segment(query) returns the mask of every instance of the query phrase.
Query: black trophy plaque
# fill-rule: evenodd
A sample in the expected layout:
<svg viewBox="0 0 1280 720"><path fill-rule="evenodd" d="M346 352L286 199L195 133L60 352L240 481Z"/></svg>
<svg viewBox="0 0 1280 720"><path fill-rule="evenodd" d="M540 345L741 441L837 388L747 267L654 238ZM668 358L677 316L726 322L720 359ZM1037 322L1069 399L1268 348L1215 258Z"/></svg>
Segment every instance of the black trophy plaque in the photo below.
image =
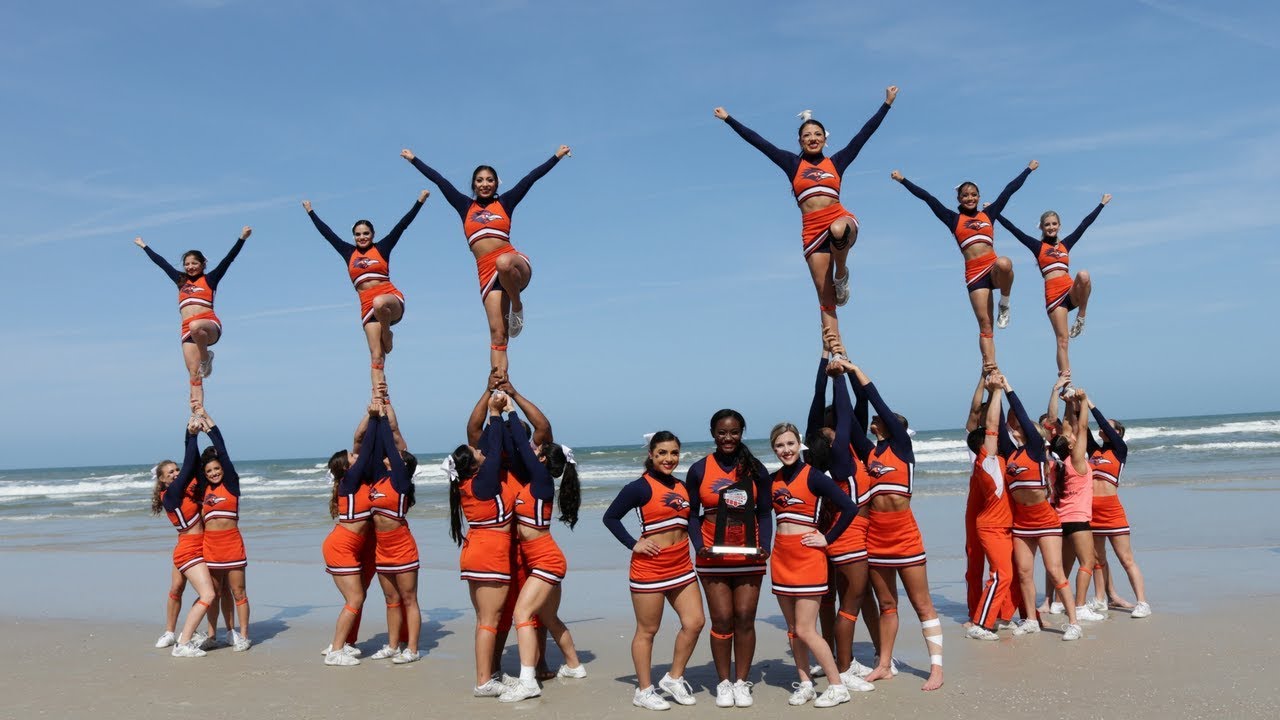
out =
<svg viewBox="0 0 1280 720"><path fill-rule="evenodd" d="M714 543L710 550L711 554L730 555L755 555L759 553L759 541L754 494L754 477L730 484L719 491L719 501L716 513L716 526L714 534Z"/></svg>

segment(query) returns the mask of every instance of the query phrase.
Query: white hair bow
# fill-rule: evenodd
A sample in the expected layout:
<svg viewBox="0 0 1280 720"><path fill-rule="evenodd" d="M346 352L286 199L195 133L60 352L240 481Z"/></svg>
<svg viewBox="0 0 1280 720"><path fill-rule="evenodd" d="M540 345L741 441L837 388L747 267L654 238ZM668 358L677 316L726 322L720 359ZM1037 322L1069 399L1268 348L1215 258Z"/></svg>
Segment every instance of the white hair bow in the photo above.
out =
<svg viewBox="0 0 1280 720"><path fill-rule="evenodd" d="M456 482L459 476L454 458L452 455L448 455L441 463L441 467L449 479L450 482Z"/></svg>
<svg viewBox="0 0 1280 720"><path fill-rule="evenodd" d="M801 122L806 122L812 119L813 113L811 109L805 109L796 115L803 121Z"/></svg>
<svg viewBox="0 0 1280 720"><path fill-rule="evenodd" d="M656 431L654 432L650 432L643 435L644 442L643 444L647 447L650 443L653 437L656 435Z"/></svg>
<svg viewBox="0 0 1280 720"><path fill-rule="evenodd" d="M915 430L908 428L906 431L909 438L914 438L917 434Z"/></svg>
<svg viewBox="0 0 1280 720"><path fill-rule="evenodd" d="M568 464L576 465L576 461L573 450L568 446L562 444L560 447L564 453L566 460Z"/></svg>

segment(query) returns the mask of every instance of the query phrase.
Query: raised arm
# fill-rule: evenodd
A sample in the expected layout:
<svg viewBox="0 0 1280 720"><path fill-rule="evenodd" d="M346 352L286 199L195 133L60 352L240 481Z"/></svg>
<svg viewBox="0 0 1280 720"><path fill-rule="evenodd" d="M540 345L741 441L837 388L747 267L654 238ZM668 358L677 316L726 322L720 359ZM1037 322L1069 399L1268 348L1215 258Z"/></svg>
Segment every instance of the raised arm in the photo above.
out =
<svg viewBox="0 0 1280 720"><path fill-rule="evenodd" d="M848 145L831 156L833 164L841 174L853 162L865 144L878 128L890 109L896 97L898 90L897 86L891 86L886 89L886 98L884 103L851 140Z"/></svg>
<svg viewBox="0 0 1280 720"><path fill-rule="evenodd" d="M1000 213L992 213L989 205L985 209L988 213L989 217L993 217L1022 244L1035 255L1039 255L1041 245L1042 241L1029 235L1022 231Z"/></svg>
<svg viewBox="0 0 1280 720"><path fill-rule="evenodd" d="M462 193L438 172L414 156L411 150L403 149L400 156L411 162L414 167L440 189L446 200L460 216L464 216L473 201L470 197Z"/></svg>
<svg viewBox="0 0 1280 720"><path fill-rule="evenodd" d="M396 446L390 424L384 416L381 422L377 423L378 441L380 449L375 452L375 456L384 456L388 460L391 472L390 476L392 485L400 494L407 494L412 486L412 480L407 467L400 452Z"/></svg>
<svg viewBox="0 0 1280 720"><path fill-rule="evenodd" d="M407 449L407 443L404 439L399 427L397 417L393 407L389 401L384 400L383 404L386 412L387 422L391 431L394 441L394 448L398 451L403 451Z"/></svg>
<svg viewBox="0 0 1280 720"><path fill-rule="evenodd" d="M377 433L376 424L380 423L380 419L375 417L370 420L370 429L364 433L356 452L357 458L349 467L339 485L339 495L347 495L353 493L363 483L374 463L375 445ZM379 464L382 458L378 458Z"/></svg>
<svg viewBox="0 0 1280 720"><path fill-rule="evenodd" d="M197 442L198 430L193 430L193 425L189 423L185 436L184 459L178 476L166 489L162 499L162 504L165 509L171 511L177 510L190 483L195 478L198 455L198 447Z"/></svg>
<svg viewBox="0 0 1280 720"><path fill-rule="evenodd" d="M926 203L935 215L949 230L953 230L959 219L958 213L945 206L936 198L922 188L905 178L899 170L893 170L890 177L900 183L913 195Z"/></svg>
<svg viewBox="0 0 1280 720"><path fill-rule="evenodd" d="M239 497L240 493L239 478L228 452L222 435L217 425L212 425L207 432L218 454L218 459L222 466L223 472L223 478L222 482L230 494Z"/></svg>
<svg viewBox="0 0 1280 720"><path fill-rule="evenodd" d="M1038 161L1032 160L1026 168L1004 188L995 201L985 208L989 215L993 213L999 214L1016 191L1020 189L1031 173L1038 168Z"/></svg>
<svg viewBox="0 0 1280 720"><path fill-rule="evenodd" d="M184 274L176 269L166 260L160 255L148 247L143 241L141 237L135 237L134 244L143 249L147 256L176 284L180 284L184 278Z"/></svg>
<svg viewBox="0 0 1280 720"><path fill-rule="evenodd" d="M382 254L384 258L388 258L404 232L414 220L429 195L429 191L424 189L420 193L410 210L401 219L384 237L375 244L378 249Z"/></svg>
<svg viewBox="0 0 1280 720"><path fill-rule="evenodd" d="M1069 252L1080 239L1084 233L1097 218L1102 210L1111 198L1111 194L1104 194L1099 204L1089 215L1084 218L1079 226L1070 234L1061 240L1062 244Z"/></svg>
<svg viewBox="0 0 1280 720"><path fill-rule="evenodd" d="M827 369L828 361L825 351L820 357L815 383L815 388L806 423L805 438L813 437L815 433L819 432L824 425L826 390L828 382Z"/></svg>
<svg viewBox="0 0 1280 720"><path fill-rule="evenodd" d="M510 434L515 449L529 475L529 480L533 497L546 501L551 501L554 497L554 484L549 472L543 463L539 461L530 445L528 437L517 413L513 411L508 414L506 422L507 430Z"/></svg>
<svg viewBox="0 0 1280 720"><path fill-rule="evenodd" d="M626 529L622 522L622 518L629 512L647 503L651 498L652 492L647 482L643 478L632 482L622 488L605 512L603 518L603 523L618 540L630 550L634 549L637 541Z"/></svg>
<svg viewBox="0 0 1280 720"><path fill-rule="evenodd" d="M1100 432L1107 438L1113 451L1114 451L1118 460L1125 462L1127 458L1127 445L1119 433L1111 424L1108 420L1093 403L1090 399L1088 402L1089 408L1096 422L1098 423Z"/></svg>
<svg viewBox="0 0 1280 720"><path fill-rule="evenodd" d="M854 434L852 427L854 425L853 410L844 379L837 378L833 391L833 401L835 416L835 437L832 443L831 466L831 475L835 478L852 478L856 472L850 446L850 441ZM864 433L863 440L867 440Z"/></svg>
<svg viewBox="0 0 1280 720"><path fill-rule="evenodd" d="M971 402L965 425L966 432L971 432L981 424L981 411L986 389L987 374L984 371L980 376L973 396Z"/></svg>
<svg viewBox="0 0 1280 720"><path fill-rule="evenodd" d="M1017 418L1025 440L1024 446L1029 457L1039 463L1045 462L1045 440L1027 414L1023 405L1005 376L1003 383L1006 395L1009 401L1010 409Z"/></svg>
<svg viewBox="0 0 1280 720"><path fill-rule="evenodd" d="M732 117L721 107L716 107L715 116L728 124L739 136L765 155L781 169L790 175L797 169L800 157L796 154L781 149L773 145L758 134Z"/></svg>
<svg viewBox="0 0 1280 720"><path fill-rule="evenodd" d="M486 387L469 416L466 427L467 441L468 445L476 446L479 442L486 418L488 414L488 409L492 396L492 387L487 384Z"/></svg>
<svg viewBox="0 0 1280 720"><path fill-rule="evenodd" d="M1001 433L999 429L1002 424L1001 414L1003 407L1002 395L1003 391L997 377L992 379L988 385L990 392L990 399L983 425L985 432L983 447L989 456L995 456L999 449L999 437Z"/></svg>
<svg viewBox="0 0 1280 720"><path fill-rule="evenodd" d="M514 186L509 190L502 193L500 197L503 206L509 215L513 214L516 207L531 188L535 182L547 174L569 151L568 146L561 146L557 152L546 161L532 170Z"/></svg>
<svg viewBox="0 0 1280 720"><path fill-rule="evenodd" d="M316 228L335 250L345 260L349 260L352 253L356 250L355 246L342 240L312 209L310 201L304 200L302 204Z"/></svg>
<svg viewBox="0 0 1280 720"><path fill-rule="evenodd" d="M1087 441L1091 437L1088 426L1088 420L1086 398L1079 398L1075 400L1073 409L1075 414L1073 430L1076 434L1076 440L1072 449L1071 461L1077 473L1083 474L1089 469L1088 460L1089 450ZM1083 394L1082 390L1077 389L1077 395Z"/></svg>
<svg viewBox="0 0 1280 720"><path fill-rule="evenodd" d="M520 411L524 413L533 429L532 436L534 444L539 447L547 442L553 442L552 426L549 420L535 404L516 390L507 377L498 387L513 399Z"/></svg>
<svg viewBox="0 0 1280 720"><path fill-rule="evenodd" d="M501 487L500 473L501 465L501 435L503 431L499 417L499 422L491 422L485 429L479 442L479 446L485 459L479 468L472 484L473 493L479 500L491 500L499 494Z"/></svg>
<svg viewBox="0 0 1280 720"><path fill-rule="evenodd" d="M239 254L252 231L251 227L245 226L237 240L229 252L212 271L206 274L210 287L216 290L217 285L231 264Z"/></svg>
<svg viewBox="0 0 1280 720"><path fill-rule="evenodd" d="M1049 422L1054 423L1058 422L1059 418L1058 409L1060 394L1063 388L1070 382L1070 378L1069 374L1065 374L1058 377L1051 389L1046 412Z"/></svg>

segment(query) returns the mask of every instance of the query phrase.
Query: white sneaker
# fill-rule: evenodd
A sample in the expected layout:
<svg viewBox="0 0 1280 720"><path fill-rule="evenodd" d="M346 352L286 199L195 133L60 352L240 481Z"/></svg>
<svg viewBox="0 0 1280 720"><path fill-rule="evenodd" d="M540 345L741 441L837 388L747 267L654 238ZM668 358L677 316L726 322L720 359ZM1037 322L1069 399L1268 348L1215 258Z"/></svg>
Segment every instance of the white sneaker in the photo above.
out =
<svg viewBox="0 0 1280 720"><path fill-rule="evenodd" d="M509 339L513 339L519 336L522 331L524 325L523 310L517 311L512 310L507 314L508 330L508 335Z"/></svg>
<svg viewBox="0 0 1280 720"><path fill-rule="evenodd" d="M851 701L851 699L848 689L842 684L837 683L829 685L827 689L819 696L814 700L814 708L827 708Z"/></svg>
<svg viewBox="0 0 1280 720"><path fill-rule="evenodd" d="M176 636L174 632L170 631L165 631L157 640L154 647L157 648L165 648L174 645L176 642Z"/></svg>
<svg viewBox="0 0 1280 720"><path fill-rule="evenodd" d="M825 671L820 665L814 664L809 669L809 674L811 678L825 677Z"/></svg>
<svg viewBox="0 0 1280 720"><path fill-rule="evenodd" d="M582 679L587 677L587 672L584 665L580 663L577 667L571 667L566 664L562 664L555 675L560 678Z"/></svg>
<svg viewBox="0 0 1280 720"><path fill-rule="evenodd" d="M1069 624L1065 626L1062 638L1063 641L1073 641L1081 639L1083 634L1081 626L1077 624Z"/></svg>
<svg viewBox="0 0 1280 720"><path fill-rule="evenodd" d="M1106 600L1102 600L1095 597L1086 602L1086 607L1101 614L1105 614L1108 608Z"/></svg>
<svg viewBox="0 0 1280 720"><path fill-rule="evenodd" d="M1019 624L1015 629L1013 634L1016 636L1038 633L1042 631L1042 627L1038 621L1033 619L1028 619Z"/></svg>
<svg viewBox="0 0 1280 720"><path fill-rule="evenodd" d="M788 704L792 706L798 706L806 704L817 697L817 693L811 681L806 681L802 682L793 682L792 686L794 689L788 700Z"/></svg>
<svg viewBox="0 0 1280 720"><path fill-rule="evenodd" d="M398 646L394 648L388 644L371 655L369 659L378 660L392 658L399 654L400 650Z"/></svg>
<svg viewBox="0 0 1280 720"><path fill-rule="evenodd" d="M670 704L658 694L654 687L652 685L643 689L636 689L633 698L633 705L639 707L647 709L660 711L670 709Z"/></svg>
<svg viewBox="0 0 1280 720"><path fill-rule="evenodd" d="M324 661L325 666L354 666L360 664L360 660L341 651L334 651L326 654Z"/></svg>
<svg viewBox="0 0 1280 720"><path fill-rule="evenodd" d="M996 633L986 629L979 625L973 625L969 627L966 635L970 639L990 641L995 641L1000 639Z"/></svg>
<svg viewBox="0 0 1280 720"><path fill-rule="evenodd" d="M207 653L198 647L193 641L185 644L179 643L174 644L170 654L174 657L184 658L197 657L204 657Z"/></svg>
<svg viewBox="0 0 1280 720"><path fill-rule="evenodd" d="M751 689L753 685L752 682L739 680L734 683L733 690L734 705L739 708L745 708L753 705L753 698Z"/></svg>
<svg viewBox="0 0 1280 720"><path fill-rule="evenodd" d="M1005 621L997 621L995 629L996 633L1003 630L1015 630L1020 624L1012 619Z"/></svg>
<svg viewBox="0 0 1280 720"><path fill-rule="evenodd" d="M200 363L200 374L205 378L211 377L212 371L212 366L214 358L214 351L208 349L207 353L208 357L207 361Z"/></svg>
<svg viewBox="0 0 1280 720"><path fill-rule="evenodd" d="M491 678L482 685L478 686L473 689L473 697L499 697L507 688L500 681L495 678Z"/></svg>
<svg viewBox="0 0 1280 720"><path fill-rule="evenodd" d="M230 644L234 652L242 652L248 650L251 646L251 641L246 637L233 630L230 633Z"/></svg>
<svg viewBox="0 0 1280 720"><path fill-rule="evenodd" d="M516 702L530 698L541 696L541 689L534 680L531 684L522 680L513 687L509 687L498 697L498 701L504 703L511 703Z"/></svg>
<svg viewBox="0 0 1280 720"><path fill-rule="evenodd" d="M688 706L696 704L696 698L693 694L692 687L683 677L673 678L667 672L658 684L658 688L666 692L679 704Z"/></svg>
<svg viewBox="0 0 1280 720"><path fill-rule="evenodd" d="M861 677L852 672L852 669L848 672L840 674L840 679L846 688L852 692L865 692L874 691L875 686Z"/></svg>
<svg viewBox="0 0 1280 720"><path fill-rule="evenodd" d="M1009 304L998 304L998 313L996 322L997 328L1003 329L1008 326L1010 317L1010 308Z"/></svg>
<svg viewBox="0 0 1280 720"><path fill-rule="evenodd" d="M394 664L406 664L418 661L421 657L421 653L418 651L414 651L410 650L406 647L405 649L391 658L391 659Z"/></svg>
<svg viewBox="0 0 1280 720"><path fill-rule="evenodd" d="M1085 325L1085 317L1078 315L1069 331L1069 337L1074 338L1078 336L1083 332Z"/></svg>
<svg viewBox="0 0 1280 720"><path fill-rule="evenodd" d="M874 670L874 667L867 667L854 659L848 669L841 675L852 674L859 678L864 678Z"/></svg>
<svg viewBox="0 0 1280 720"><path fill-rule="evenodd" d="M1065 606L1060 602L1055 601L1051 603L1049 611L1050 614L1060 615L1065 613Z"/></svg>
<svg viewBox="0 0 1280 720"><path fill-rule="evenodd" d="M1145 602L1138 602L1133 609L1131 613L1131 618L1140 619L1149 617L1152 613L1149 603Z"/></svg>
<svg viewBox="0 0 1280 720"><path fill-rule="evenodd" d="M842 306L846 305L850 298L850 287L849 285L850 275L847 268L844 277L834 276L835 301L837 306Z"/></svg>
<svg viewBox="0 0 1280 720"><path fill-rule="evenodd" d="M1106 620L1107 616L1097 612L1086 606L1078 606L1076 609L1076 615L1077 621L1081 621L1096 622Z"/></svg>
<svg viewBox="0 0 1280 720"><path fill-rule="evenodd" d="M519 684L520 681L518 677L509 675L504 672L499 674L495 674L495 678L504 686L507 688L512 688Z"/></svg>
<svg viewBox="0 0 1280 720"><path fill-rule="evenodd" d="M340 651L353 657L358 657L362 655L362 650L348 643L343 646ZM321 653L323 655L327 655L333 651L332 645L328 645Z"/></svg>
<svg viewBox="0 0 1280 720"><path fill-rule="evenodd" d="M190 644L197 648L204 649L206 645L211 640L210 635L201 631L197 631L192 634L189 644Z"/></svg>
<svg viewBox="0 0 1280 720"><path fill-rule="evenodd" d="M717 707L726 708L734 706L734 684L727 680L719 682L716 688L716 698L715 703Z"/></svg>

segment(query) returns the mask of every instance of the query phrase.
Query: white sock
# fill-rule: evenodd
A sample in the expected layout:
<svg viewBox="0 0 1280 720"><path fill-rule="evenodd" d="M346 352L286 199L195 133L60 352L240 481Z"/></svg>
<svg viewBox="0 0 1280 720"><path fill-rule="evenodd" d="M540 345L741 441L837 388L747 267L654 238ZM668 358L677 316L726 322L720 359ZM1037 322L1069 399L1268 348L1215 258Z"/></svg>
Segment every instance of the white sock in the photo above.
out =
<svg viewBox="0 0 1280 720"><path fill-rule="evenodd" d="M1010 303L1010 295L1002 293L998 304L1002 307L1008 307Z"/></svg>
<svg viewBox="0 0 1280 720"><path fill-rule="evenodd" d="M521 665L519 680L527 684L535 684L536 682L535 666L527 666Z"/></svg>

